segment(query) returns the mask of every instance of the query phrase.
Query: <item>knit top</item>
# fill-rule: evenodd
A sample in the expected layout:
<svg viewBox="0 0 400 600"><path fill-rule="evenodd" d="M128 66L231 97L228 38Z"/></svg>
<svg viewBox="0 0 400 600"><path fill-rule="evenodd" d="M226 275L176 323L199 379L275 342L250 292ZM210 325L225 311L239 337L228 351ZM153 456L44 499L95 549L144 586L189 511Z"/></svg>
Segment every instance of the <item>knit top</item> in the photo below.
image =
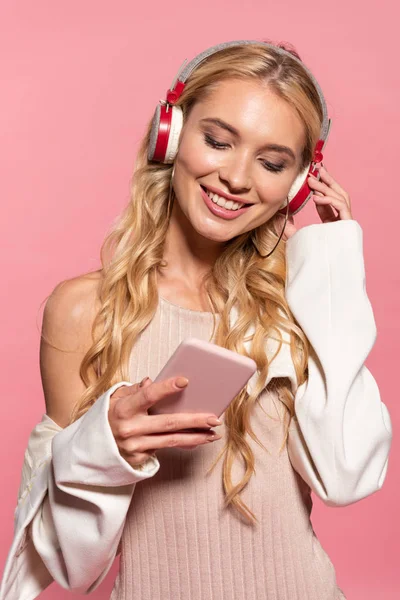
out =
<svg viewBox="0 0 400 600"><path fill-rule="evenodd" d="M24 458L18 502L15 512L15 532L0 585L0 600L34 600L53 580L70 591L89 595L100 586L120 551L120 569L111 595L112 600L341 600L345 597L337 584L334 567L315 535L310 520L312 507L311 490L328 506L347 506L380 491L388 470L393 427L388 409L381 399L378 384L364 363L375 342L377 333L374 315L366 290L362 229L355 220L342 220L301 227L286 243L287 267L285 293L289 308L310 343L307 381L298 383L288 343L278 349L273 336L266 337L265 350L270 362L263 389L252 409L251 424L261 446L248 436L247 440L255 456L255 470L240 497L259 519L253 526L229 505L225 509L221 460L210 474L206 474L225 443L224 423L219 429L223 439L188 450L173 448L158 449L140 468L133 468L121 455L109 422L110 398L119 387L131 385L147 375L154 379L180 343L189 336L211 341L213 314L184 309L160 298L155 315L132 347L129 380L114 382L78 420L63 429L45 413L30 435ZM268 384L275 377L287 377L294 395L295 410L283 452L279 452L285 429L284 407ZM241 480L244 467L240 456L234 463L233 484ZM232 327L239 313L231 307ZM251 350L249 333L245 336L244 347ZM254 391L253 376L245 387Z"/></svg>
<svg viewBox="0 0 400 600"><path fill-rule="evenodd" d="M285 431L282 405L273 392L265 389L260 395L251 415L251 425L257 437L267 450L262 449L247 433L246 437L255 456L255 472L241 494L243 501L256 515L259 522L251 526L234 507L223 508L222 457L211 472L206 474L225 442L224 414L215 430L222 435L222 439L191 449L165 448L155 451L161 467L155 475L136 484L121 538L120 566L110 600L344 600L345 596L337 584L335 570L331 561L315 534L310 519L312 507L311 489L291 466L286 447L279 453ZM192 336L212 342L213 313L183 308L160 297L156 313L133 347L130 359L130 380L135 383L148 375L153 380L184 338ZM238 456L232 468L232 483L240 482L245 469Z"/></svg>

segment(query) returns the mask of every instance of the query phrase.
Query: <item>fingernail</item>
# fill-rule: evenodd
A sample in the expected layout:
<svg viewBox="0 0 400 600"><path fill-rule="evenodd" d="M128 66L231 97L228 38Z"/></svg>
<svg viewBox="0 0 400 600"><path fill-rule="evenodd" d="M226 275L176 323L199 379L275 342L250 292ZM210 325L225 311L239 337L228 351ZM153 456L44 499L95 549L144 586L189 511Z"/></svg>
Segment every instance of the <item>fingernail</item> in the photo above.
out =
<svg viewBox="0 0 400 600"><path fill-rule="evenodd" d="M142 387L147 380L150 379L148 376L144 378L143 378L139 385L139 387Z"/></svg>
<svg viewBox="0 0 400 600"><path fill-rule="evenodd" d="M207 424L211 426L215 426L223 424L222 423L220 420L214 417L211 417L207 419Z"/></svg>
<svg viewBox="0 0 400 600"><path fill-rule="evenodd" d="M188 383L188 379L185 377L178 377L175 381L174 383L176 387L181 388L185 387Z"/></svg>
<svg viewBox="0 0 400 600"><path fill-rule="evenodd" d="M221 439L222 436L214 433L215 434L210 434L207 438L208 441L215 441L219 439Z"/></svg>

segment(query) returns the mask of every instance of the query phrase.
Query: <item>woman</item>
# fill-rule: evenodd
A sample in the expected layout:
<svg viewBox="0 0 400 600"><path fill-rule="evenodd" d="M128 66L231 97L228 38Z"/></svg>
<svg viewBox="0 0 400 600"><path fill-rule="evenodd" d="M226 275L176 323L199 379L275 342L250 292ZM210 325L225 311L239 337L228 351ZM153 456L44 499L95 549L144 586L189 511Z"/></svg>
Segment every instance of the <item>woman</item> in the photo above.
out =
<svg viewBox="0 0 400 600"><path fill-rule="evenodd" d="M227 599L334 600L346 597L337 584L334 567L315 535L311 523L312 491L329 506L346 506L380 490L386 475L392 434L390 418L374 379L363 364L377 337L373 314L366 292L361 227L353 218L349 196L321 164L321 149L329 131L325 102L318 84L293 50L258 41L236 41L208 49L188 65L168 92L168 106L161 101L139 151L130 202L102 249L102 270L58 284L45 306L41 352L41 369L47 412L31 434L25 457L15 521L15 537L7 560L0 600L31 600L54 580L67 589L88 594L100 585L119 552L122 558L111 600ZM147 415L148 407L191 382L182 378L152 382L181 341L191 335L253 357L259 369L217 422L216 414ZM312 194L321 223L296 230L292 216ZM200 433L179 433L183 428L206 428Z"/></svg>

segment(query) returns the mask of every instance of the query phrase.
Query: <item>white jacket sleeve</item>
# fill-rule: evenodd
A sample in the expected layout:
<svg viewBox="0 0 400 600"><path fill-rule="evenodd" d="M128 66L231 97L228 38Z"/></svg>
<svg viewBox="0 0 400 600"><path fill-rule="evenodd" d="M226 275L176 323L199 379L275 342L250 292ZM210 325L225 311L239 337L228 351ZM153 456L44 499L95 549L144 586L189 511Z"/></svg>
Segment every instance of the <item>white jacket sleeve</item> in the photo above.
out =
<svg viewBox="0 0 400 600"><path fill-rule="evenodd" d="M82 593L89 593L97 588L106 576L115 558L127 513L136 483L156 474L160 466L157 458L153 456L140 467L133 469L120 454L108 420L109 398L117 388L132 383L123 381L115 384L104 393L82 417L63 430L48 417L54 428L46 427L41 446L47 455L38 456L39 440L30 439L34 453L25 457L18 504L15 514L16 539L6 565L0 598L12 599L17 591L19 599L33 598L53 580L66 589ZM36 563L35 575L29 563L32 556ZM26 553L28 543L33 545L34 549ZM18 556L25 551L26 557L23 561Z"/></svg>
<svg viewBox="0 0 400 600"><path fill-rule="evenodd" d="M297 231L287 242L287 266L286 297L291 310L311 345L308 380L297 388L295 395L295 413L288 436L288 451L291 464L320 499L328 506L346 506L380 490L386 477L392 434L392 428L388 409L381 400L377 383L364 363L376 340L376 327L371 305L366 293L362 229L355 219L307 226Z"/></svg>

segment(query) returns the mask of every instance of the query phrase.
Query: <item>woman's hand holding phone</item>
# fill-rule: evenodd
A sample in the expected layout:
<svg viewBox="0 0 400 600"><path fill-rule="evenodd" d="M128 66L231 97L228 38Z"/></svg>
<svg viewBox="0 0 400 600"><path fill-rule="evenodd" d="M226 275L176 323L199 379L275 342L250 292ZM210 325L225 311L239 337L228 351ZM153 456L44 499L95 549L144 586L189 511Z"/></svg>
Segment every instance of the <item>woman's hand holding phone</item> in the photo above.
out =
<svg viewBox="0 0 400 600"><path fill-rule="evenodd" d="M173 447L184 449L191 449L199 445L213 441L222 437L209 429L219 424L215 414L203 413L181 413L150 415L146 411L160 400L185 388L188 382L187 378L177 377L167 379L155 382L148 378L131 386L123 386L119 388L111 395L108 416L111 429L121 455L132 467L136 468L147 460L158 448ZM208 430L204 432L187 433L179 431L192 428ZM183 384L179 386L175 382Z"/></svg>

